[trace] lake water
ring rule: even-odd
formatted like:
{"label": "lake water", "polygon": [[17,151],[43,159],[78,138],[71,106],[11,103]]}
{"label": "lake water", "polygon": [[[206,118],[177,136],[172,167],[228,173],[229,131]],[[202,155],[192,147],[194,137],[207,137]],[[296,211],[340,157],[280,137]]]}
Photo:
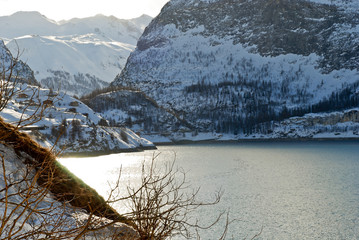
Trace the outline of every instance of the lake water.
{"label": "lake water", "polygon": [[[141,162],[151,159],[154,153],[161,153],[155,160],[158,165],[163,165],[176,159],[176,164],[186,171],[187,180],[192,184],[193,188],[201,187],[199,198],[211,199],[213,193],[220,189],[224,190],[223,198],[218,205],[203,209],[196,213],[202,222],[211,221],[223,210],[229,210],[231,219],[237,219],[230,225],[227,239],[250,239],[262,229],[262,233],[258,239],[359,239],[359,141],[326,141],[322,142],[267,142],[199,144],[168,146],[161,146],[155,151],[148,151],[136,153],[125,153],[96,157],[75,159],[71,158],[61,159],[61,163],[67,167],[101,194],[105,196],[109,188],[107,183],[118,177],[118,171],[122,168],[122,182],[125,186],[129,181],[134,182],[139,178]],[[201,239],[219,239],[222,222],[214,230],[201,233]]]}

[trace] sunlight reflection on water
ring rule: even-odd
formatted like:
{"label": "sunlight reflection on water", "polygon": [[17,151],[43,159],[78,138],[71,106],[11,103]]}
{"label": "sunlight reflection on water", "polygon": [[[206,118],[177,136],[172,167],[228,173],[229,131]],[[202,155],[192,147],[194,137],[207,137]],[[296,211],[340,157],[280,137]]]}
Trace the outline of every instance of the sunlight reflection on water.
{"label": "sunlight reflection on water", "polygon": [[[161,165],[176,158],[176,164],[187,171],[187,177],[194,187],[201,186],[200,198],[210,198],[214,192],[221,188],[225,191],[222,201],[215,209],[206,208],[198,212],[202,221],[206,221],[210,218],[214,218],[220,211],[229,209],[232,218],[238,219],[230,228],[228,239],[249,238],[263,229],[260,239],[359,239],[358,221],[359,217],[359,143],[354,141],[344,142],[304,142],[292,143],[288,142],[266,143],[195,144],[191,145],[167,146],[159,147],[158,151],[148,151],[137,153],[126,153],[97,157],[73,159],[69,157],[59,161],[104,196],[108,190],[107,183],[117,177],[121,166],[123,183],[133,182],[140,174],[140,167],[144,159],[150,160],[154,152],[162,152],[155,162]],[[219,234],[219,229],[202,233],[202,239],[215,239]]]}

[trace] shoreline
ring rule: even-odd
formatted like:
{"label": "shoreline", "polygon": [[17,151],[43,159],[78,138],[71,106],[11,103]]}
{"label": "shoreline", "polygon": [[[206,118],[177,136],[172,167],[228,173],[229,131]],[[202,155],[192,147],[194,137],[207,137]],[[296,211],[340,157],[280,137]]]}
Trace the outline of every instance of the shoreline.
{"label": "shoreline", "polygon": [[276,143],[287,142],[285,143],[294,142],[292,143],[299,142],[336,142],[355,141],[359,143],[359,138],[258,138],[256,139],[243,139],[233,140],[235,139],[223,140],[210,139],[204,140],[184,140],[168,142],[154,142],[155,146],[140,147],[128,149],[106,150],[99,151],[81,152],[75,152],[65,153],[61,154],[60,158],[79,158],[94,157],[115,154],[121,153],[142,152],[148,150],[154,150],[158,149],[157,146],[185,145],[206,144],[213,144],[236,143],[270,143],[268,142]]}
{"label": "shoreline", "polygon": [[155,150],[158,148],[155,146],[149,146],[145,147],[141,147],[125,149],[107,150],[98,151],[80,152],[66,152],[61,154],[60,157],[61,158],[79,158],[94,157],[107,155],[123,153],[140,152],[142,152],[146,150]]}
{"label": "shoreline", "polygon": [[184,140],[168,142],[154,142],[155,146],[160,146],[181,145],[194,144],[199,143],[197,144],[210,143],[208,144],[217,143],[241,143],[262,142],[315,142],[327,142],[331,141],[335,142],[348,141],[358,141],[359,143],[359,137],[357,138],[267,138],[247,139],[243,139],[233,140],[235,139],[223,140],[210,139],[206,140]]}

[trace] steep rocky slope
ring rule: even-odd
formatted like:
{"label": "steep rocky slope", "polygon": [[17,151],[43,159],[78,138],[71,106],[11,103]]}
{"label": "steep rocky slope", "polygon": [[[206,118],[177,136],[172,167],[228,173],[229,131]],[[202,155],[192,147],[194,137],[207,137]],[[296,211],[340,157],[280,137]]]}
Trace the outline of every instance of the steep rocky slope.
{"label": "steep rocky slope", "polygon": [[153,20],[139,40],[136,49],[130,56],[123,71],[117,76],[112,85],[117,86],[128,86],[140,89],[158,102],[158,104],[178,114],[190,123],[189,131],[211,132],[237,134],[260,132],[264,133],[273,128],[273,121],[279,121],[295,116],[302,116],[307,113],[342,110],[358,106],[359,67],[359,22],[358,5],[355,1],[263,0],[246,1],[242,0],[194,0],[190,1],[172,0],[164,7],[159,15]]}

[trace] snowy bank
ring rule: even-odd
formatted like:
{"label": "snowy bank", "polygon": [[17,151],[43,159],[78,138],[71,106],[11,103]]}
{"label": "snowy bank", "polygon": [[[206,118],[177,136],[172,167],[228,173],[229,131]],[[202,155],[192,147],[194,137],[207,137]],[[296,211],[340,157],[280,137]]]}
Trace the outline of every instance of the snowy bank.
{"label": "snowy bank", "polygon": [[[59,164],[52,153],[35,142],[26,134],[20,132],[12,126],[0,120],[0,156],[1,160],[0,189],[0,215],[3,227],[0,232],[0,238],[13,239],[18,237],[39,239],[45,236],[58,239],[71,239],[78,234],[89,228],[102,229],[100,234],[112,233],[117,229],[122,229],[121,232],[116,232],[126,239],[137,239],[137,234],[133,229],[123,224],[132,222],[120,215],[95,191]],[[92,234],[85,234],[82,239],[96,239],[96,231],[88,231]]]}

